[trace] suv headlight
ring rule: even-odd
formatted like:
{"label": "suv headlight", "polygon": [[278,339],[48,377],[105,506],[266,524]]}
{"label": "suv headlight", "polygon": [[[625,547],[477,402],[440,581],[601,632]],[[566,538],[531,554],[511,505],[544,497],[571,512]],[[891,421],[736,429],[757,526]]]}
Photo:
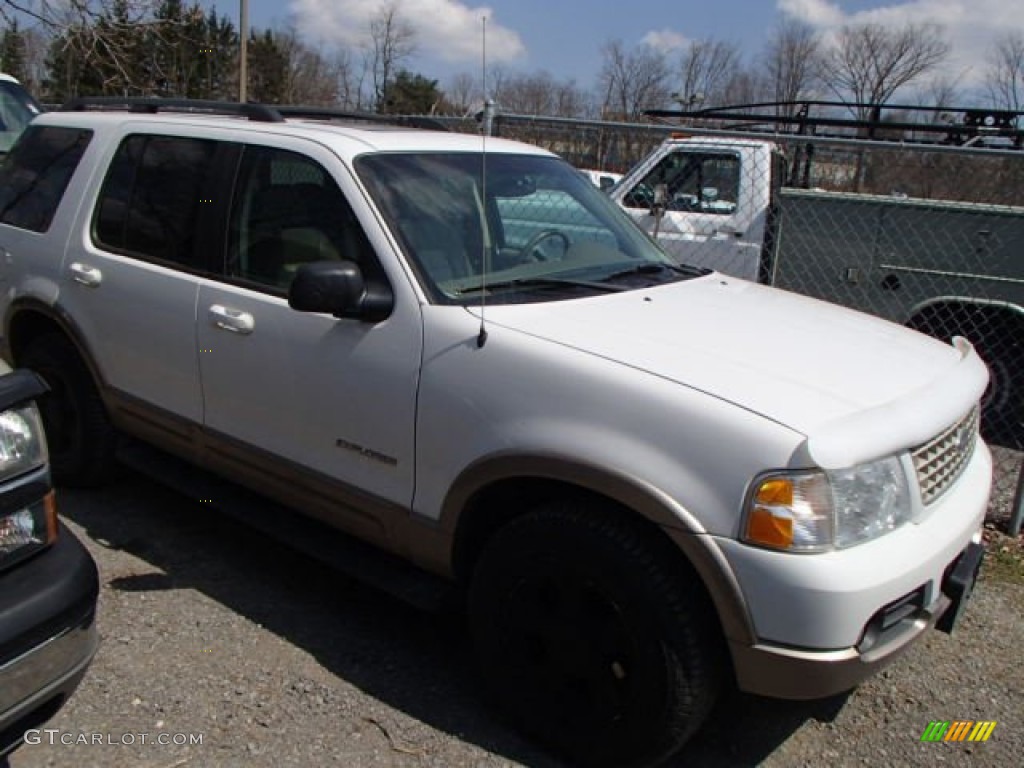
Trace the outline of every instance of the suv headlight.
{"label": "suv headlight", "polygon": [[896,456],[840,470],[819,470],[773,473],[758,478],[746,506],[742,535],[747,543],[794,552],[818,552],[847,547],[873,539],[904,524],[912,515],[909,483],[901,461]]}
{"label": "suv headlight", "polygon": [[44,433],[39,413],[35,405],[31,404],[0,413],[0,483],[46,464],[48,458]]}
{"label": "suv headlight", "polygon": [[[42,424],[37,408],[32,404],[0,412],[0,484],[45,465],[48,457]],[[56,538],[57,522],[54,494],[51,490],[45,497],[23,507],[0,512],[0,569],[48,545]]]}

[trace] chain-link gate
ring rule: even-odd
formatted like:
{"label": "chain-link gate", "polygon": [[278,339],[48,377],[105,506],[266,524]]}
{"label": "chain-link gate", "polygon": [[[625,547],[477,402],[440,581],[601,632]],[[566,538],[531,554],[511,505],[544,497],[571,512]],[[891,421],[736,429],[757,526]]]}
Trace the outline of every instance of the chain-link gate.
{"label": "chain-link gate", "polygon": [[[960,335],[969,339],[989,365],[992,381],[983,398],[983,433],[994,450],[996,486],[990,518],[1004,524],[1009,521],[1024,448],[1024,151],[773,134],[770,141],[752,138],[749,132],[505,115],[493,119],[493,134],[543,146],[582,168],[631,173],[610,193],[633,217],[679,259],[878,315],[944,340]],[[479,131],[475,121],[450,121],[454,130]],[[665,139],[682,133],[672,148],[660,147]]]}

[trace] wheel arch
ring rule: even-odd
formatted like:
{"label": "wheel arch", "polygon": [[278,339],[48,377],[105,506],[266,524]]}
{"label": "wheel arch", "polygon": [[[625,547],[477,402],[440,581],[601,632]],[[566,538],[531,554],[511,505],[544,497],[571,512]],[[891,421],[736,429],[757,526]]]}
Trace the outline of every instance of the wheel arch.
{"label": "wheel arch", "polygon": [[926,323],[937,317],[947,317],[955,320],[957,315],[966,311],[996,316],[1009,320],[1016,319],[1024,323],[1024,306],[1011,302],[965,296],[950,295],[931,298],[916,305],[911,309],[904,324],[912,328],[919,329],[918,323]]}
{"label": "wheel arch", "polygon": [[982,398],[982,435],[992,443],[1018,449],[1024,446],[1024,307],[1017,303],[966,297],[945,296],[934,298],[915,307],[906,326],[946,341],[953,335],[963,335],[972,343],[989,368],[990,383]]}
{"label": "wheel arch", "polygon": [[32,297],[24,297],[16,300],[9,306],[4,321],[3,355],[15,365],[27,346],[35,339],[50,333],[60,334],[69,340],[88,369],[102,395],[104,381],[73,320],[56,305],[51,305]]}
{"label": "wheel arch", "polygon": [[449,533],[451,543],[450,566],[455,579],[464,584],[468,583],[478,558],[490,537],[505,524],[544,501],[567,497],[588,497],[599,503],[611,505],[666,546],[672,547],[695,573],[714,604],[721,629],[728,639],[753,643],[755,638],[751,620],[739,584],[720,549],[694,516],[661,491],[639,480],[565,457],[546,455],[503,454],[479,461],[465,470],[453,485],[442,507],[441,527]]}

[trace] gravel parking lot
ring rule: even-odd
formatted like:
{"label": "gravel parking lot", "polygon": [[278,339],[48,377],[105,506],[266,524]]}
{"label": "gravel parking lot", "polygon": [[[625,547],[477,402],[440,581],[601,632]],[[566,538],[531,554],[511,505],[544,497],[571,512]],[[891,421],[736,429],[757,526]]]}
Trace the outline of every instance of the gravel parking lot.
{"label": "gravel parking lot", "polygon": [[[60,508],[69,527],[82,537],[98,561],[103,588],[100,600],[101,649],[78,693],[37,739],[11,756],[11,768],[47,766],[371,766],[553,766],[559,764],[509,730],[480,698],[470,668],[466,638],[458,618],[427,615],[305,559],[260,534],[242,529],[206,506],[131,475],[103,492],[62,491]],[[1024,749],[1024,620],[1024,582],[1019,561],[1004,553],[979,586],[963,622],[952,637],[933,632],[896,665],[849,696],[817,703],[774,702],[735,694],[726,699],[677,765],[1019,765]],[[997,720],[991,739],[983,744],[920,743],[919,738],[930,720]]]}

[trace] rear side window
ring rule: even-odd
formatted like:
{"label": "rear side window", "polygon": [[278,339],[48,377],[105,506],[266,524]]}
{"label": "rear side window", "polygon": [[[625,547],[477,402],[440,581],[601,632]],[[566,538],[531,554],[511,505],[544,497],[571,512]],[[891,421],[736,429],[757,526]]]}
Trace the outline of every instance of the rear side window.
{"label": "rear side window", "polygon": [[108,249],[188,267],[199,267],[194,240],[200,205],[209,201],[213,162],[218,145],[215,141],[177,137],[137,135],[124,139],[113,160],[101,191],[94,231],[96,243]]}
{"label": "rear side window", "polygon": [[92,131],[73,128],[45,126],[34,126],[27,129],[0,167],[0,222],[19,228],[41,233],[48,230],[64,193],[91,139]]}

